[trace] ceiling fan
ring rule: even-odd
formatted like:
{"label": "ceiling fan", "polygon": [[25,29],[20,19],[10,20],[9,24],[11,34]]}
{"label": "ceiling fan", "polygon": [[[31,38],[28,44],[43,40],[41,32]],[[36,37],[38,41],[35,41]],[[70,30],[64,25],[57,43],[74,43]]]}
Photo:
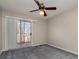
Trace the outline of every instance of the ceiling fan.
{"label": "ceiling fan", "polygon": [[30,12],[40,11],[40,15],[48,16],[47,15],[45,11],[46,10],[56,10],[56,7],[45,7],[44,3],[40,3],[36,0],[34,0],[36,4],[37,4],[39,8],[35,10],[31,10]]}

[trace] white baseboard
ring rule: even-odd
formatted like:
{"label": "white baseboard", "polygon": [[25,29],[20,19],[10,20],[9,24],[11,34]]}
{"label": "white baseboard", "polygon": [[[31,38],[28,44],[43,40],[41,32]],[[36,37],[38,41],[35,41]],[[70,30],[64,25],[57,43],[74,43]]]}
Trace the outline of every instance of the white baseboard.
{"label": "white baseboard", "polygon": [[[68,50],[57,46],[49,44],[46,44],[51,46],[54,47],[55,47],[62,50],[72,53],[77,55],[79,54],[73,51]],[[2,52],[5,51],[9,51],[5,49],[4,49],[0,51],[0,56]],[[45,44],[37,44],[35,45],[31,45],[34,46],[43,45]]]}
{"label": "white baseboard", "polygon": [[[5,51],[11,50],[20,49],[18,48],[14,48],[10,49],[2,49],[0,52],[1,53]],[[31,45],[26,47],[28,47],[32,46],[33,47],[34,46],[45,45],[43,44],[35,44]],[[24,48],[23,46],[22,48]]]}
{"label": "white baseboard", "polygon": [[46,44],[48,43],[43,43],[39,44],[33,44],[30,46],[37,46]]}
{"label": "white baseboard", "polygon": [[0,56],[2,53],[2,51],[0,51]]}
{"label": "white baseboard", "polygon": [[79,54],[76,52],[65,49],[54,45],[48,44],[49,45],[56,48],[69,52],[77,55]]}
{"label": "white baseboard", "polygon": [[[0,55],[1,55],[4,50],[0,50]],[[6,50],[5,49],[5,51],[6,51]]]}

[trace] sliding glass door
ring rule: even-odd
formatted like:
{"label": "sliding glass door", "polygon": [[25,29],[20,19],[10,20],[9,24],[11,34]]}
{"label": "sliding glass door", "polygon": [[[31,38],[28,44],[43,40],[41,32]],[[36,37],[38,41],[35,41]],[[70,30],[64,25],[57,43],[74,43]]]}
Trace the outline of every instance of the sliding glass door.
{"label": "sliding glass door", "polygon": [[4,27],[3,25],[4,30],[2,31],[6,32],[4,34],[5,37],[4,38],[3,44],[4,42],[4,49],[6,50],[19,48],[26,47],[31,45],[31,31],[32,25],[31,27],[32,23],[29,21],[27,21],[27,18],[25,21],[19,18],[12,17],[10,16],[6,16],[4,22]]}
{"label": "sliding glass door", "polygon": [[31,32],[31,22],[25,21],[19,20],[21,21],[17,21],[17,43],[20,44],[28,43],[32,40],[30,40]]}

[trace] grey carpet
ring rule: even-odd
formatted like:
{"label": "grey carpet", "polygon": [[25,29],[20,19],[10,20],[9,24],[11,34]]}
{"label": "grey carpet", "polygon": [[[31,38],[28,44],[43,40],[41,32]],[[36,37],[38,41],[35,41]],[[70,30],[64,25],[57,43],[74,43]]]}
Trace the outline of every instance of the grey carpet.
{"label": "grey carpet", "polygon": [[2,56],[1,54],[0,59],[78,59],[78,56],[74,54],[66,52],[62,50],[58,49],[54,47],[52,47],[48,45],[40,45],[42,46],[30,47],[24,48],[13,50],[7,51],[2,53]]}

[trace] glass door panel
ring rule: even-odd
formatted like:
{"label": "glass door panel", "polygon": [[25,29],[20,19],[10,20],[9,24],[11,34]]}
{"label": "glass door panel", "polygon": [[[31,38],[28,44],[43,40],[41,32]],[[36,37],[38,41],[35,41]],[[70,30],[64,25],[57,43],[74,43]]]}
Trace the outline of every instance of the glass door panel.
{"label": "glass door panel", "polygon": [[31,27],[31,23],[29,22],[25,22],[25,42],[29,42],[30,40],[30,33],[31,29],[30,31]]}
{"label": "glass door panel", "polygon": [[31,26],[31,22],[25,21],[18,21],[17,24],[17,42],[20,43],[25,43],[30,42],[30,38]]}
{"label": "glass door panel", "polygon": [[17,43],[20,43],[20,21],[17,21]]}
{"label": "glass door panel", "polygon": [[20,20],[21,26],[20,24],[21,28],[21,35],[20,39],[21,37],[21,42],[24,43],[25,41],[24,35],[25,29],[25,22],[21,21]]}

